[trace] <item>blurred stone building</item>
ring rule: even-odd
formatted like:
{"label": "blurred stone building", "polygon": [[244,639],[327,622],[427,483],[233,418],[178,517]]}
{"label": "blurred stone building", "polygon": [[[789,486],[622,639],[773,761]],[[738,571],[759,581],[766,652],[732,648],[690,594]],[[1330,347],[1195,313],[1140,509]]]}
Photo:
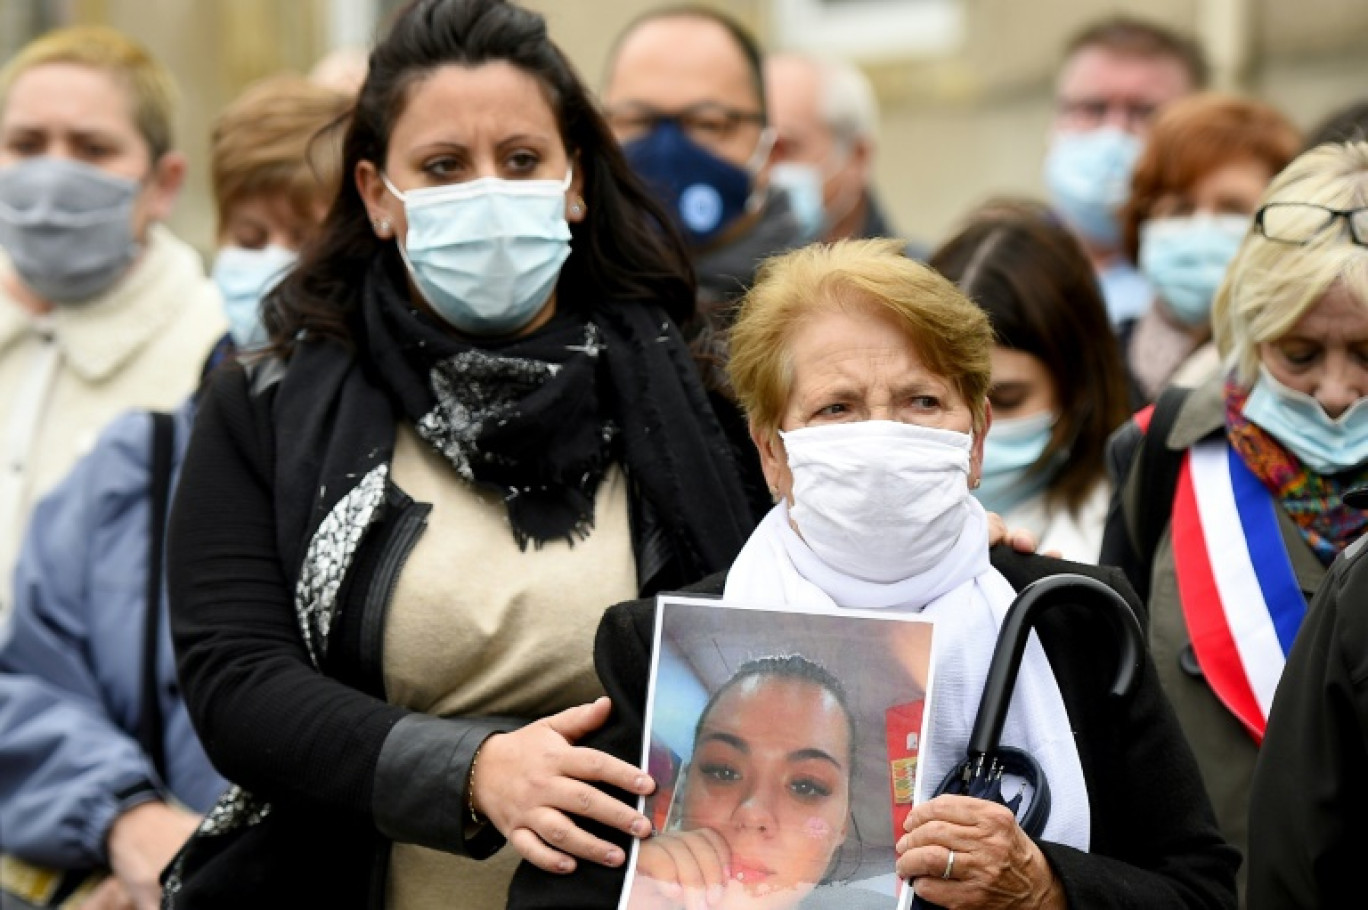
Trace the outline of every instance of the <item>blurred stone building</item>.
{"label": "blurred stone building", "polygon": [[[1213,62],[1218,87],[1252,93],[1283,108],[1300,126],[1311,126],[1331,110],[1368,94],[1368,2],[1361,0],[809,0],[713,0],[754,28],[769,48],[804,47],[849,57],[862,65],[875,83],[883,108],[878,184],[897,225],[914,237],[934,243],[975,202],[995,192],[1040,193],[1040,167],[1051,110],[1052,82],[1060,48],[1072,32],[1092,18],[1121,10],[1149,17],[1203,38]],[[251,80],[280,69],[306,71],[331,48],[366,44],[400,0],[0,0],[0,52],[7,54],[33,33],[62,22],[101,22],[121,28],[144,42],[173,69],[183,88],[179,138],[194,167],[189,194],[175,220],[182,233],[206,249],[212,241],[205,168],[208,127],[216,110]],[[625,24],[660,0],[524,0],[547,16],[553,35],[593,85],[598,85],[613,38]]]}

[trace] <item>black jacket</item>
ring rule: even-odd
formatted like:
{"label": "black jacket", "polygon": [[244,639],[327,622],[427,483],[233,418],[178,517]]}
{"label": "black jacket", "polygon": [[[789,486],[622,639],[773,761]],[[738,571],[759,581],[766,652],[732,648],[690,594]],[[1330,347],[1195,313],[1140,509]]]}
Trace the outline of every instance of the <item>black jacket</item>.
{"label": "black jacket", "polygon": [[[414,501],[388,479],[388,451],[356,440],[375,436],[359,428],[393,427],[398,419],[356,355],[334,342],[299,344],[287,368],[275,361],[221,370],[205,395],[185,463],[171,522],[167,572],[179,673],[192,719],[210,758],[225,777],[271,808],[264,824],[291,836],[271,839],[287,852],[230,869],[229,882],[261,873],[264,889],[283,906],[364,906],[383,897],[384,868],[391,839],[482,858],[503,845],[493,826],[468,832],[465,787],[473,754],[488,735],[518,727],[528,719],[428,716],[386,703],[382,675],[383,633],[389,597],[409,551],[424,527],[429,506]],[[732,490],[692,524],[651,506],[642,492],[647,472],[668,470],[627,443],[621,460],[631,488],[630,518],[641,592],[679,585],[730,563],[750,526],[734,471],[677,334],[659,329],[666,317],[643,309],[629,317],[651,327],[653,375],[639,377],[659,421],[673,424],[656,435],[681,441],[670,457],[687,460],[687,469],[670,475],[685,490]],[[226,798],[213,815],[228,832],[246,830],[251,813]],[[199,841],[212,853],[212,837]]]}
{"label": "black jacket", "polygon": [[1368,536],[1344,551],[1315,595],[1281,676],[1250,790],[1248,898],[1250,910],[1289,910],[1358,905],[1364,899],[1360,863],[1368,852],[1368,650],[1368,558]]}
{"label": "black jacket", "polygon": [[[1049,843],[1039,844],[1063,884],[1070,908],[1234,908],[1237,853],[1221,840],[1193,758],[1147,658],[1137,691],[1120,704],[1106,697],[1116,666],[1116,645],[1106,623],[1086,608],[1066,606],[1044,613],[1036,630],[1056,676],[1074,729],[1091,805],[1091,853]],[[604,729],[583,742],[630,762],[639,761],[654,624],[654,600],[638,600],[611,608],[600,625],[595,652],[596,667],[614,704],[614,714]],[[512,884],[509,907],[516,910],[616,908],[625,873],[583,861],[569,877],[558,877],[523,863]],[[1018,554],[1000,546],[993,551],[993,564],[1017,590],[1037,579],[1064,571],[1097,577],[1123,593],[1138,615],[1144,610],[1119,571]],[[718,574],[687,590],[694,593],[721,594],[725,577]],[[596,825],[595,833],[626,847],[625,838]]]}

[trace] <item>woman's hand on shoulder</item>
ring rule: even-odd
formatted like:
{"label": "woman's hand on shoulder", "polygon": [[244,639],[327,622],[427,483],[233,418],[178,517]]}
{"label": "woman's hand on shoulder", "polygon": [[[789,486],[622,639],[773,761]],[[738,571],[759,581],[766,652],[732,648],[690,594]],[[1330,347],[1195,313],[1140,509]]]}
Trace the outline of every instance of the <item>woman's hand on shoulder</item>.
{"label": "woman's hand on shoulder", "polygon": [[574,856],[609,866],[620,866],[626,859],[622,849],[579,828],[572,815],[592,819],[637,837],[646,837],[651,831],[650,821],[637,810],[591,786],[591,782],[604,783],[641,796],[652,792],[655,783],[643,770],[595,749],[574,746],[575,742],[605,723],[611,707],[606,696],[592,703],[574,707],[510,733],[492,735],[479,750],[471,782],[473,807],[491,822],[525,859],[547,872],[568,873],[575,868]]}
{"label": "woman's hand on shoulder", "polygon": [[709,827],[690,830],[664,833],[650,837],[640,845],[628,910],[672,910],[679,907],[688,910],[705,910],[721,901],[729,882],[730,850],[722,836]]}
{"label": "woman's hand on shoulder", "polygon": [[162,902],[160,874],[199,826],[200,816],[161,801],[151,801],[137,805],[118,816],[111,826],[107,839],[107,849],[111,869],[134,906],[141,910],[155,910]]}
{"label": "woman's hand on shoulder", "polygon": [[110,875],[98,884],[79,905],[82,910],[137,910],[132,898],[123,884],[116,875]]}
{"label": "woman's hand on shoulder", "polygon": [[896,844],[898,876],[911,881],[917,894],[928,901],[953,910],[1001,910],[1023,908],[1034,910],[1063,910],[1067,906],[1062,887],[1040,848],[1022,831],[1011,811],[999,804],[966,796],[942,795],[913,808],[906,819],[906,833]]}

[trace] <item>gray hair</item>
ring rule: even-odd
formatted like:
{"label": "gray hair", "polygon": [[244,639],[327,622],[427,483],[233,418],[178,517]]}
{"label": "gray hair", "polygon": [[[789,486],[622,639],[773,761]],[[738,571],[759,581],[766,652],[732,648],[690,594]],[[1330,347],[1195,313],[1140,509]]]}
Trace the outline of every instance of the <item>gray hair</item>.
{"label": "gray hair", "polygon": [[879,118],[879,108],[871,83],[859,67],[844,59],[801,51],[786,51],[771,55],[772,59],[784,58],[806,64],[812,67],[816,74],[819,94],[817,108],[822,122],[832,133],[836,141],[847,147],[861,140],[874,141],[877,137]]}
{"label": "gray hair", "polygon": [[837,140],[849,146],[860,140],[873,141],[877,138],[879,111],[875,93],[869,80],[860,68],[848,61],[835,58],[815,58],[814,62],[818,69],[821,86],[820,110],[822,118]]}

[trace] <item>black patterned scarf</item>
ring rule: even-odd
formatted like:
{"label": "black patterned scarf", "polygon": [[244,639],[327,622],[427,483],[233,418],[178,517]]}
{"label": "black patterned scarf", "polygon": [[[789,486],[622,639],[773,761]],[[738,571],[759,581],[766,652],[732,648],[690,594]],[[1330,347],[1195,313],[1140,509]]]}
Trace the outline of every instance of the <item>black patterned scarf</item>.
{"label": "black patterned scarf", "polygon": [[362,308],[368,350],[379,380],[420,434],[467,482],[500,495],[507,508],[512,530],[519,545],[585,537],[593,527],[595,494],[613,456],[618,429],[608,415],[600,390],[604,374],[602,333],[593,322],[562,313],[527,337],[500,341],[463,341],[452,336],[437,319],[416,309],[392,280],[368,280]]}

